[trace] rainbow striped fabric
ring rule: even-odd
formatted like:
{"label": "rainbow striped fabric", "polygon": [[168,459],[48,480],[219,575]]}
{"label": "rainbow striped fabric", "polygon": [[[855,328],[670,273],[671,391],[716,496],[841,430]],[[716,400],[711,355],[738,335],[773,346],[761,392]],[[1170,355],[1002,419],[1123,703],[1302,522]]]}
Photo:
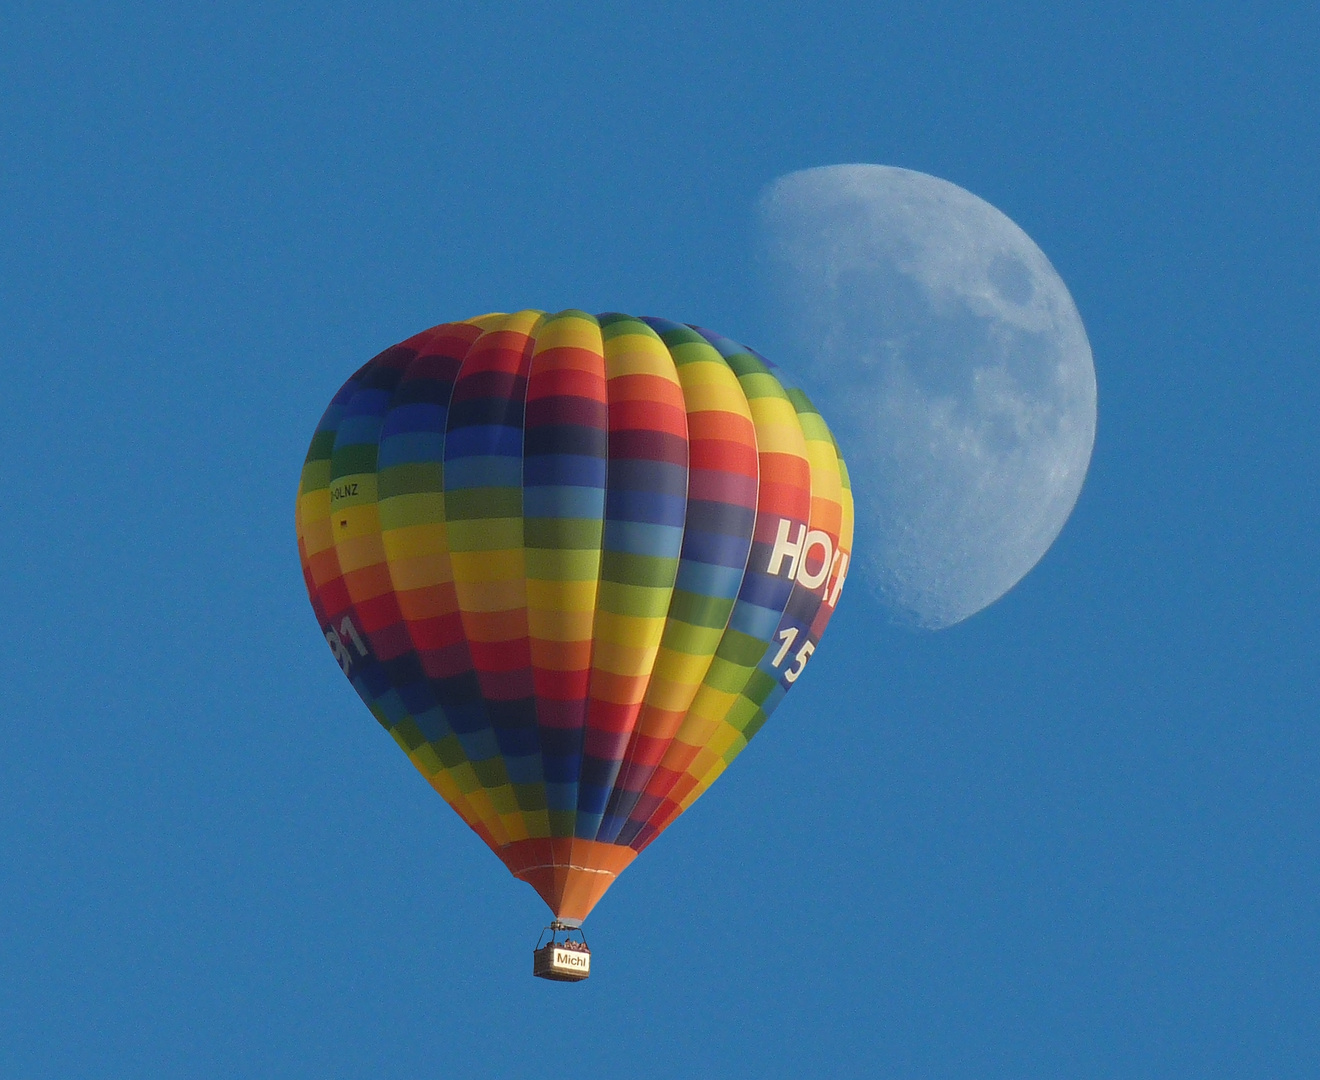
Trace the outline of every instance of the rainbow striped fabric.
{"label": "rainbow striped fabric", "polygon": [[633,858],[706,790],[747,744],[804,670],[838,601],[848,568],[854,520],[847,471],[826,424],[807,398],[758,353],[706,330],[654,318],[527,310],[435,326],[383,352],[355,373],[334,397],[315,432],[302,474],[296,513],[299,549],[309,594],[326,642],[363,701],[437,791],[520,879],[531,883],[563,922],[579,923]]}

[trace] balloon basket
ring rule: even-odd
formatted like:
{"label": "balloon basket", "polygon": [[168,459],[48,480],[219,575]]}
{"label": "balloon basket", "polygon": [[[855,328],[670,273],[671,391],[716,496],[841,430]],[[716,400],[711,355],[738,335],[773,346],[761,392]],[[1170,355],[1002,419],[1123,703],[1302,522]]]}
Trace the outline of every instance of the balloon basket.
{"label": "balloon basket", "polygon": [[[581,929],[559,921],[554,921],[542,931],[533,955],[533,976],[554,981],[577,982],[589,978],[591,953]],[[570,936],[575,931],[577,935],[577,941]],[[548,941],[544,940],[548,931],[550,936]]]}

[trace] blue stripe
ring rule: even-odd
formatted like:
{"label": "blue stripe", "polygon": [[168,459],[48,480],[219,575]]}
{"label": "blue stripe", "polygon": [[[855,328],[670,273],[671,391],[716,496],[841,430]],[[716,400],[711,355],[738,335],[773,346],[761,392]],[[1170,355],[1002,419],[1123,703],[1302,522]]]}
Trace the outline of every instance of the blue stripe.
{"label": "blue stripe", "polygon": [[736,603],[728,626],[757,639],[768,642],[772,641],[778,629],[782,609],[769,609],[741,601]]}
{"label": "blue stripe", "polygon": [[685,520],[686,500],[684,496],[667,495],[649,491],[628,491],[611,489],[607,495],[606,514],[612,519],[683,527]]}
{"label": "blue stripe", "polygon": [[745,575],[739,598],[782,613],[787,607],[793,586],[792,582],[785,577],[772,577],[764,573],[749,571]]}
{"label": "blue stripe", "polygon": [[686,501],[688,485],[688,471],[686,466],[670,462],[633,458],[614,458],[610,460],[609,486],[612,491],[620,490],[654,492],[680,497]]}
{"label": "blue stripe", "polygon": [[412,432],[396,434],[383,438],[378,453],[378,470],[383,470],[395,465],[419,463],[428,464],[439,464],[443,451],[443,434],[438,432]]}
{"label": "blue stripe", "polygon": [[382,416],[387,409],[392,398],[392,391],[383,389],[360,389],[347,404],[343,415],[348,421],[366,415]]}
{"label": "blue stripe", "polygon": [[750,537],[745,534],[735,535],[695,530],[689,525],[685,532],[682,552],[684,559],[728,567],[736,567],[740,577],[747,562],[747,558],[750,547]]}
{"label": "blue stripe", "polygon": [[544,455],[527,456],[524,460],[524,486],[556,485],[604,488],[606,483],[608,463],[605,458],[565,454],[548,454]]}
{"label": "blue stripe", "polygon": [[689,561],[685,559],[680,565],[674,588],[704,597],[732,599],[737,595],[743,576],[742,566],[735,568]]}
{"label": "blue stripe", "polygon": [[451,459],[447,457],[444,465],[446,489],[450,492],[479,488],[521,488],[522,476],[522,462],[520,457],[486,456]]}
{"label": "blue stripe", "polygon": [[522,458],[522,431],[520,427],[492,424],[484,424],[470,427],[450,428],[447,435],[445,450],[446,459],[473,456],[501,455]]}
{"label": "blue stripe", "polygon": [[387,415],[382,430],[383,438],[406,432],[432,432],[443,433],[445,424],[446,408],[436,404],[411,404],[393,407]]}
{"label": "blue stripe", "polygon": [[482,762],[500,756],[499,750],[493,731],[488,727],[473,731],[456,732],[468,760],[473,763]]}
{"label": "blue stripe", "polygon": [[335,443],[336,448],[352,445],[367,444],[374,444],[378,443],[382,422],[381,416],[368,415],[346,418],[339,425]]}
{"label": "blue stripe", "polygon": [[[506,773],[511,783],[520,784],[540,784],[542,780],[542,759],[538,749],[531,754],[522,749],[527,745],[535,746],[536,732],[533,728],[530,732],[519,733],[519,737],[511,739],[505,737],[511,733],[501,732],[500,743],[505,747],[504,762]],[[530,735],[530,739],[525,736]]]}
{"label": "blue stripe", "polygon": [[680,527],[612,520],[607,520],[604,525],[603,549],[607,551],[670,558],[675,558],[679,555],[683,531]]}
{"label": "blue stripe", "polygon": [[542,487],[526,486],[523,490],[524,516],[528,518],[585,519],[599,521],[603,515],[605,498],[604,488],[595,487],[546,486]]}
{"label": "blue stripe", "polygon": [[452,729],[444,712],[439,706],[433,706],[423,711],[414,713],[414,720],[424,737],[429,742],[436,743],[453,733]]}

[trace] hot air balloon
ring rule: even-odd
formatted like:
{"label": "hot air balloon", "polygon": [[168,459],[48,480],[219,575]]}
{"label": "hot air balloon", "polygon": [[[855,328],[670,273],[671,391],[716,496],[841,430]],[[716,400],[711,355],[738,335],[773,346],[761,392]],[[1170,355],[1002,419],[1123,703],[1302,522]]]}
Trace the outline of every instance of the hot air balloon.
{"label": "hot air balloon", "polygon": [[848,570],[853,514],[847,470],[827,426],[806,396],[755,351],[701,328],[655,318],[529,310],[437,325],[385,350],[348,378],[319,423],[303,467],[296,512],[299,551],[312,607],[334,657],[366,705],[426,779],[513,873],[538,891],[552,912],[551,941],[536,952],[535,973],[571,981],[590,972],[581,923],[620,873],[718,778],[802,675],[837,604]]}

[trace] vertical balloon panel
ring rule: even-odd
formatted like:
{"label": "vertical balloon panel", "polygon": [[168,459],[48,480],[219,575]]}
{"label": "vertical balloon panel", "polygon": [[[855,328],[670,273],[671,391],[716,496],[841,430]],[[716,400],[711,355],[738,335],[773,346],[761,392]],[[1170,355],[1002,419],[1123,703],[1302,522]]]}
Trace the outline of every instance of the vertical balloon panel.
{"label": "vertical balloon panel", "polygon": [[774,638],[793,592],[793,581],[781,555],[785,537],[792,537],[807,526],[811,507],[811,473],[805,438],[786,390],[761,359],[741,345],[716,335],[704,335],[736,377],[752,417],[758,453],[759,484],[753,540],[737,599],[714,660],[688,712],[621,839],[640,851],[665,829],[703,789],[698,787],[720,756],[713,747],[728,741],[745,721],[744,691]]}
{"label": "vertical balloon panel", "polygon": [[609,396],[609,470],[600,596],[597,611],[590,703],[576,833],[582,840],[596,837],[649,685],[673,597],[684,532],[688,477],[687,415],[675,363],[661,338],[643,322],[626,316],[603,316]]}
{"label": "vertical balloon panel", "polygon": [[689,467],[683,539],[675,588],[646,699],[634,729],[598,837],[616,843],[689,710],[725,633],[747,562],[754,526],[758,473],[755,433],[749,407],[735,376],[717,352],[692,328],[658,319],[647,319],[675,360],[687,412]]}
{"label": "vertical balloon panel", "polygon": [[529,374],[523,468],[524,531],[531,659],[551,837],[572,837],[575,832],[583,739],[588,707],[594,622],[600,577],[608,456],[608,414],[604,349],[599,323],[585,312],[569,311],[546,319],[538,332]]}
{"label": "vertical balloon panel", "polygon": [[480,694],[512,793],[512,806],[503,790],[502,818],[512,841],[550,835],[531,662],[523,524],[522,476],[523,430],[528,376],[536,329],[543,313],[526,311],[511,315],[485,329],[464,358],[451,398],[444,444],[444,508],[456,596]]}
{"label": "vertical balloon panel", "polygon": [[466,323],[436,327],[414,339],[418,353],[404,371],[383,425],[377,467],[381,532],[390,574],[408,638],[430,696],[424,709],[390,732],[429,782],[488,843],[497,848],[508,840],[507,832],[473,766],[472,717],[462,707],[462,682],[472,667],[457,608],[444,515],[443,447],[449,403],[461,361],[482,331]]}

